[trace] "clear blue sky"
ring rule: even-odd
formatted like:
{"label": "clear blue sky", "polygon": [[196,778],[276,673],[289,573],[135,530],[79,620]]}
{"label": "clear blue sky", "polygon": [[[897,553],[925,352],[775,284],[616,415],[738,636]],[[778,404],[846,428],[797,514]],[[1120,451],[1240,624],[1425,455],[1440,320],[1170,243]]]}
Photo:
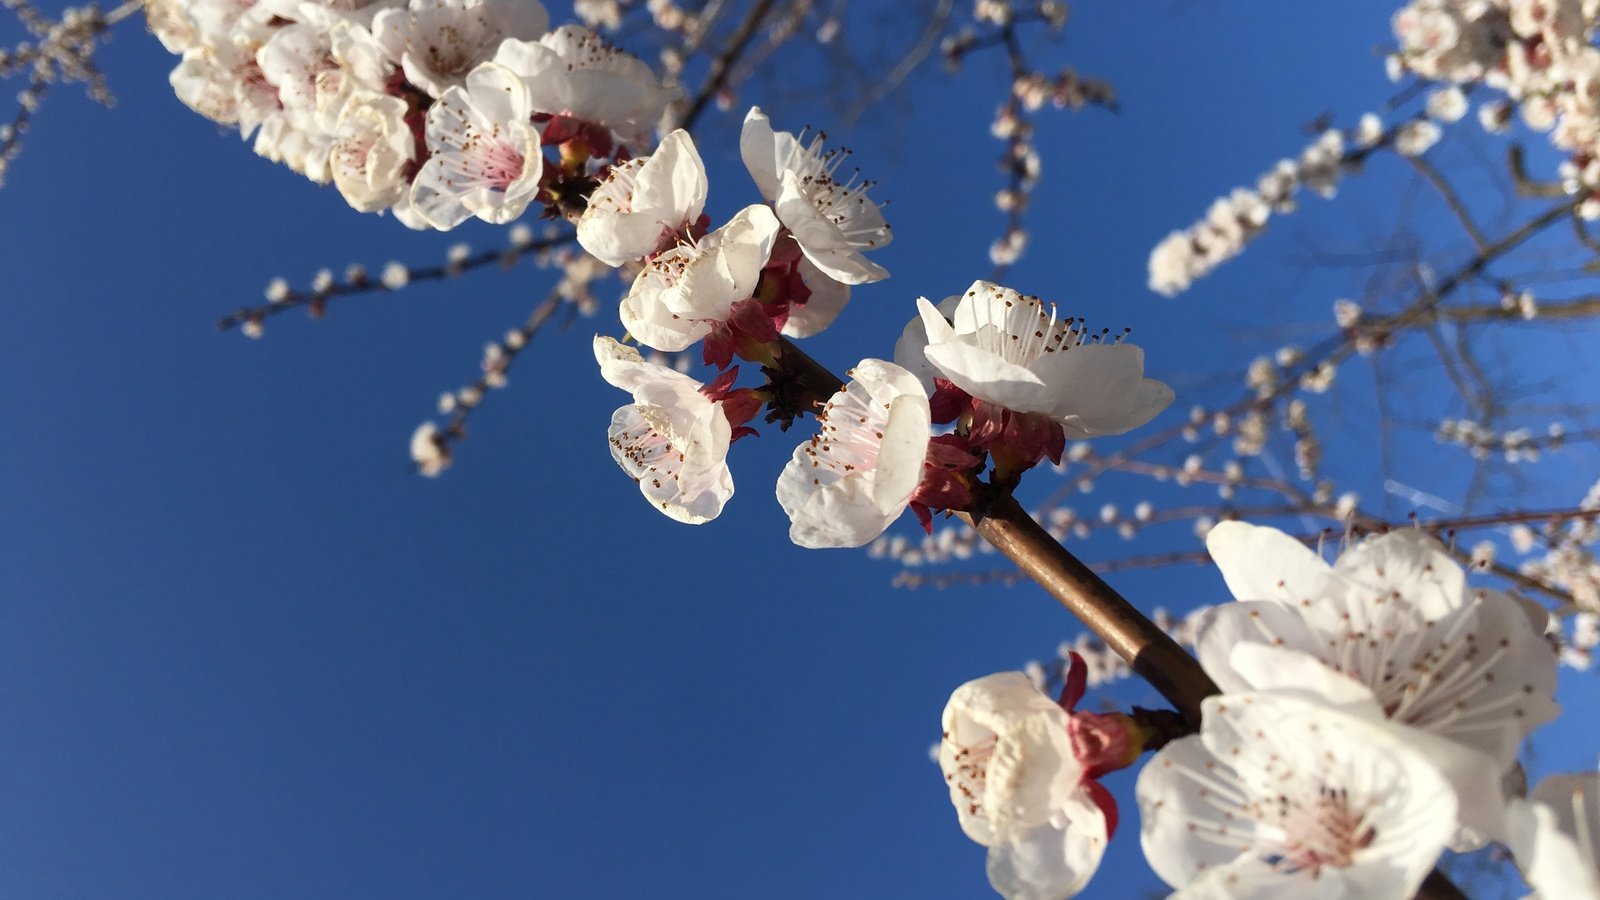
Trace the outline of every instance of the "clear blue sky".
{"label": "clear blue sky", "polygon": [[[165,79],[174,62],[150,36],[128,27],[102,57],[118,106],[106,112],[68,88],[47,102],[0,198],[0,435],[0,897],[96,898],[471,897],[984,897],[983,851],[963,837],[927,750],[949,691],[963,681],[1049,654],[1076,626],[1035,588],[897,592],[893,568],[859,553],[795,549],[771,488],[796,436],[765,430],[734,448],[736,495],[722,519],[695,530],[652,513],[607,457],[603,430],[622,397],[595,374],[588,334],[620,331],[611,314],[542,336],[475,420],[458,465],[436,482],[410,475],[405,442],[440,393],[472,378],[483,342],[522,320],[551,278],[530,268],[341,303],[323,323],[283,316],[258,343],[210,327],[278,274],[303,285],[320,266],[437,261],[455,240],[494,246],[504,235],[476,224],[449,235],[413,235],[262,159],[177,103]],[[1264,316],[1324,328],[1345,272],[1298,273],[1291,264],[1304,238],[1386,229],[1411,177],[1390,162],[1334,205],[1316,201],[1191,296],[1168,302],[1144,289],[1144,261],[1153,242],[1306,141],[1298,126],[1327,109],[1347,124],[1391,93],[1373,48],[1385,42],[1393,3],[1087,2],[1077,4],[1061,58],[1118,86],[1123,113],[1044,114],[1033,249],[1008,281],[1107,326],[1133,325],[1153,374],[1179,387],[1178,417],[1212,373],[1273,344],[1238,333]],[[918,294],[952,294],[986,273],[998,144],[986,136],[998,69],[981,62],[972,80],[925,72],[903,131],[889,141],[837,128],[889,206],[897,240],[878,258],[895,276],[864,290],[812,352],[837,368],[888,353]],[[1179,607],[1226,596],[1214,574],[1190,569],[1120,574],[1114,582],[1143,604]],[[1133,810],[1090,896],[1129,897],[1159,887],[1139,861]],[[757,199],[730,143],[705,147],[715,217]],[[750,94],[783,128],[827,121]],[[1593,742],[1541,757],[1571,767],[1592,759]],[[1548,503],[1571,503],[1580,473],[1555,481]],[[1339,464],[1358,482],[1376,467],[1361,455]],[[1371,409],[1357,398],[1330,414],[1360,421]],[[1144,497],[1107,488],[1084,508]],[[1084,551],[1090,558],[1128,552],[1110,542]],[[1135,685],[1116,699],[1154,702]],[[710,133],[732,135],[734,113]]]}

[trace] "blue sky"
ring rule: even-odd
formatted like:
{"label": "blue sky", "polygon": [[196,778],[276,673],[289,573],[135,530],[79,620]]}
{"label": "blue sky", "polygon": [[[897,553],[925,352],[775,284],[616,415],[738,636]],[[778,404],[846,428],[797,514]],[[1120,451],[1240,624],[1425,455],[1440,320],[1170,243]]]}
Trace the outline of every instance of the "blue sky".
{"label": "blue sky", "polygon": [[[282,316],[259,343],[213,332],[211,323],[280,274],[301,285],[321,266],[437,261],[457,239],[492,247],[504,234],[476,223],[450,235],[412,234],[264,161],[176,102],[165,80],[174,60],[135,26],[104,50],[103,65],[119,103],[107,112],[66,89],[46,103],[0,197],[0,382],[6,396],[0,494],[0,897],[972,897],[986,894],[981,849],[963,838],[927,750],[949,691],[962,682],[1049,653],[1076,625],[1034,588],[895,591],[892,567],[859,554],[793,548],[770,487],[796,439],[771,428],[734,448],[735,499],[716,523],[689,529],[653,513],[607,457],[603,430],[623,396],[595,377],[589,333],[620,332],[613,313],[541,336],[474,421],[458,465],[435,482],[410,475],[405,441],[442,392],[473,377],[482,342],[521,322],[552,276],[529,267],[338,304],[320,324]],[[1175,419],[1214,373],[1275,344],[1249,327],[1326,328],[1331,301],[1355,276],[1294,264],[1307,236],[1353,241],[1389,226],[1413,179],[1395,165],[1377,166],[1335,204],[1312,200],[1242,259],[1176,302],[1144,289],[1144,259],[1155,241],[1307,141],[1298,127],[1326,109],[1347,123],[1391,94],[1378,56],[1393,3],[1338,4],[1080,3],[1058,58],[1117,84],[1125,109],[1041,116],[1044,175],[1030,220],[1034,248],[1008,280],[1105,326],[1132,326],[1153,374],[1179,388]],[[873,115],[843,135],[889,208],[897,240],[877,258],[895,277],[859,292],[836,327],[807,348],[837,369],[890,350],[918,295],[944,296],[987,274],[997,144],[987,136],[999,61],[956,80],[925,71],[905,121],[881,112],[889,137],[873,135]],[[1224,599],[1221,581],[1205,569],[1122,573],[1113,582],[1146,607]],[[1159,888],[1138,860],[1136,818],[1131,811],[1091,896],[1127,897]],[[757,197],[730,142],[705,145],[715,218]],[[1529,505],[1569,505],[1595,462],[1584,455],[1526,488]],[[1357,485],[1376,471],[1368,444],[1335,463]],[[782,128],[827,121],[752,94]],[[1542,754],[1551,765],[1586,766],[1593,742]],[[1328,415],[1364,422],[1371,405],[1353,390]],[[1084,508],[1143,497],[1109,485]],[[1110,695],[1126,703],[1155,699],[1130,685]],[[1089,558],[1128,552],[1111,543],[1088,545]],[[1441,493],[1461,471],[1434,466]],[[732,136],[737,111],[706,133]]]}

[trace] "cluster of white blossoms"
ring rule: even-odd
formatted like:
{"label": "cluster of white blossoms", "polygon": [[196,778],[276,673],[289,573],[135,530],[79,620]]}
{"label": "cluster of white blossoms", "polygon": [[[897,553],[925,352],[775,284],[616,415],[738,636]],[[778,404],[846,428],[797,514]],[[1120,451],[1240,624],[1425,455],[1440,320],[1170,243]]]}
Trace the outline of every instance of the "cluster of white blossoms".
{"label": "cluster of white blossoms", "polygon": [[1593,45],[1600,8],[1598,0],[1415,0],[1396,13],[1392,24],[1400,49],[1389,60],[1390,74],[1397,79],[1407,71],[1428,80],[1446,83],[1462,99],[1443,102],[1458,117],[1467,110],[1460,88],[1486,87],[1497,95],[1479,107],[1479,120],[1488,131],[1503,131],[1515,112],[1530,129],[1549,132],[1553,145],[1570,156],[1561,169],[1567,191],[1584,198],[1578,211],[1587,218],[1600,218],[1600,50]]}
{"label": "cluster of white blossoms", "polygon": [[1163,239],[1152,251],[1148,264],[1150,288],[1171,297],[1239,253],[1264,229],[1270,214],[1293,210],[1293,196],[1303,184],[1325,197],[1332,196],[1342,169],[1355,164],[1372,148],[1390,146],[1402,156],[1420,156],[1441,139],[1443,126],[1458,121],[1469,111],[1468,91],[1484,87],[1497,93],[1479,106],[1478,121],[1488,132],[1505,132],[1516,113],[1529,128],[1550,132],[1551,143],[1569,155],[1560,170],[1567,191],[1583,198],[1577,209],[1585,218],[1600,218],[1600,51],[1593,43],[1600,19],[1600,0],[1415,0],[1395,13],[1392,25],[1399,47],[1388,59],[1390,76],[1399,80],[1406,72],[1443,85],[1429,94],[1421,113],[1386,130],[1377,115],[1365,114],[1350,137],[1355,149],[1346,154],[1342,132],[1327,131],[1296,160],[1283,160],[1251,189],[1242,187],[1215,201],[1204,219]]}
{"label": "cluster of white blossoms", "polygon": [[[790,538],[804,547],[857,547],[872,541],[910,507],[927,526],[933,510],[957,510],[969,504],[987,463],[1008,483],[1046,456],[1058,462],[1066,438],[1122,433],[1149,420],[1172,401],[1170,388],[1144,377],[1142,352],[1132,344],[1088,333],[1080,320],[1058,318],[1038,300],[983,281],[937,308],[925,300],[895,349],[895,360],[863,359],[837,390],[782,339],[811,337],[829,326],[848,301],[851,287],[888,277],[866,254],[889,243],[891,234],[867,182],[841,172],[847,153],[827,148],[824,140],[775,130],[759,108],[752,108],[740,136],[740,155],[764,202],[744,206],[718,228],[705,212],[709,183],[694,141],[682,130],[665,136],[655,153],[613,164],[605,170],[577,224],[577,239],[593,258],[635,272],[619,313],[630,337],[651,350],[676,353],[700,345],[703,361],[721,371],[707,386],[670,369],[644,363],[607,338],[596,343],[606,378],[636,398],[613,417],[610,438],[615,458],[657,509],[679,521],[699,524],[717,516],[734,489],[725,458],[732,442],[755,431],[747,424],[766,405],[770,420],[787,424],[806,412],[816,413],[821,431],[796,449],[777,480],[776,496],[792,523]],[[757,363],[768,380],[759,387],[736,388],[735,357]],[[955,430],[935,436],[932,426],[952,423]]]}
{"label": "cluster of white blossoms", "polygon": [[1345,139],[1343,132],[1331,128],[1305,149],[1297,160],[1283,159],[1259,178],[1255,188],[1240,187],[1213,202],[1205,217],[1186,229],[1173,232],[1157,245],[1149,258],[1149,288],[1168,297],[1186,290],[1193,281],[1241,253],[1249,242],[1263,231],[1271,214],[1293,211],[1300,188],[1306,187],[1326,198],[1334,195],[1344,165]]}
{"label": "cluster of white blossoms", "polygon": [[[601,161],[648,149],[655,124],[676,91],[661,84],[647,66],[575,24],[549,31],[549,18],[538,0],[152,0],[147,18],[166,47],[183,58],[170,77],[178,97],[195,111],[254,140],[255,151],[321,184],[332,182],[352,208],[365,212],[391,211],[407,227],[449,230],[472,216],[497,224],[517,219],[535,201],[558,205],[569,181],[588,178]],[[560,160],[547,162],[544,148],[555,148]]]}
{"label": "cluster of white blossoms", "polygon": [[[1595,776],[1539,788],[1528,802],[1508,793],[1519,747],[1531,730],[1555,717],[1556,652],[1546,637],[1547,614],[1508,593],[1468,589],[1462,568],[1434,539],[1417,530],[1397,531],[1351,547],[1331,565],[1298,541],[1273,529],[1229,521],[1213,528],[1206,544],[1237,601],[1206,609],[1193,618],[1193,639],[1201,665],[1222,691],[1203,703],[1199,733],[1162,743],[1128,719],[1101,719],[1096,741],[1078,740],[1080,729],[1020,674],[983,679],[958,689],[945,713],[946,752],[940,757],[963,828],[990,849],[991,882],[1007,898],[1068,897],[1088,882],[1114,821],[1095,816],[1089,777],[1103,773],[1108,745],[1125,766],[1144,749],[1160,748],[1139,773],[1137,788],[1142,846],[1155,872],[1185,897],[1410,897],[1443,852],[1499,843],[1510,847],[1528,880],[1553,897],[1597,897],[1591,805]],[[1067,694],[1076,701],[1083,677],[1069,673]],[[1011,848],[1027,839],[1026,854]]]}
{"label": "cluster of white blossoms", "polygon": [[1187,290],[1193,282],[1244,251],[1249,242],[1261,234],[1272,214],[1286,214],[1298,208],[1296,198],[1302,187],[1326,199],[1335,196],[1341,178],[1377,147],[1390,146],[1403,157],[1421,156],[1442,136],[1438,122],[1456,121],[1464,111],[1465,98],[1459,89],[1450,88],[1432,96],[1424,114],[1403,121],[1387,129],[1377,114],[1363,114],[1352,133],[1330,128],[1304,149],[1297,159],[1283,159],[1260,177],[1254,187],[1240,187],[1214,201],[1204,218],[1185,229],[1172,232],[1153,249],[1148,264],[1148,285],[1154,291],[1170,297]]}

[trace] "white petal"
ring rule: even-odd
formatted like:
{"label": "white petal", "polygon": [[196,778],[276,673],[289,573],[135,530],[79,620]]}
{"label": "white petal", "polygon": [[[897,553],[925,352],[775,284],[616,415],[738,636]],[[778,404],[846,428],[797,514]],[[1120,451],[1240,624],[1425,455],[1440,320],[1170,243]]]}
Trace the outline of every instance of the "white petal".
{"label": "white petal", "polygon": [[740,139],[740,151],[742,160],[755,182],[764,199],[770,202],[777,198],[780,187],[779,174],[782,160],[786,160],[795,149],[793,138],[786,133],[782,136],[789,139],[780,148],[778,135],[774,131],[767,116],[757,107],[752,107],[748,112],[742,128]]}
{"label": "white petal", "polygon": [[929,342],[928,316],[932,316],[933,327],[942,340],[949,340],[955,334],[946,316],[953,315],[962,298],[958,295],[945,298],[936,308],[925,298],[917,299],[918,315],[907,324],[895,346],[894,362],[914,374],[922,381],[925,390],[931,395],[935,389],[934,378],[941,374],[926,358],[925,349]]}
{"label": "white petal", "polygon": [[798,264],[799,274],[811,294],[805,303],[797,307],[792,306],[788,317],[781,331],[784,336],[799,339],[813,336],[828,328],[850,299],[851,287],[835,280],[823,273],[807,258],[803,257]]}
{"label": "white petal", "polygon": [[809,548],[861,546],[879,535],[904,511],[922,477],[929,439],[930,404],[915,376],[892,363],[868,359],[851,369],[852,381],[830,399],[822,414],[824,433],[797,448],[777,481],[777,498],[792,522],[790,536],[796,544]]}
{"label": "white petal", "polygon": [[1056,403],[1055,391],[1028,368],[1014,364],[984,349],[958,340],[942,343],[930,342],[924,352],[927,359],[942,375],[964,391],[981,400],[1019,412],[1048,412]]}
{"label": "white petal", "polygon": [[1258,684],[1233,669],[1233,651],[1242,643],[1262,643],[1310,653],[1322,651],[1321,642],[1296,612],[1279,604],[1262,601],[1238,601],[1219,605],[1202,611],[1194,620],[1196,656],[1207,673],[1224,693],[1238,692],[1270,688],[1272,684]]}
{"label": "white petal", "polygon": [[1332,568],[1336,574],[1375,590],[1402,594],[1408,603],[1428,618],[1437,618],[1464,605],[1465,575],[1460,565],[1446,553],[1436,540],[1418,529],[1407,528],[1370,538],[1342,553]]}
{"label": "white petal", "polygon": [[1099,865],[1108,841],[1104,815],[1083,790],[1075,792],[1070,802],[1051,821],[1030,830],[1008,834],[991,845],[987,863],[987,874],[994,889],[1008,900],[1058,900],[1075,895],[1087,884]]}
{"label": "white petal", "polygon": [[1525,879],[1541,900],[1600,900],[1600,876],[1593,857],[1571,834],[1562,829],[1556,809],[1548,805],[1516,799],[1508,813],[1508,844]]}
{"label": "white petal", "polygon": [[1300,542],[1278,530],[1229,520],[1213,527],[1206,537],[1207,550],[1220,570],[1231,593],[1237,600],[1269,600],[1295,608],[1323,592],[1331,569],[1320,557]]}
{"label": "white petal", "polygon": [[860,247],[851,240],[834,221],[818,210],[793,171],[786,170],[782,173],[779,193],[774,205],[778,218],[791,231],[806,257],[828,276],[842,283],[854,285],[882,280],[890,276],[887,270],[865,258]]}

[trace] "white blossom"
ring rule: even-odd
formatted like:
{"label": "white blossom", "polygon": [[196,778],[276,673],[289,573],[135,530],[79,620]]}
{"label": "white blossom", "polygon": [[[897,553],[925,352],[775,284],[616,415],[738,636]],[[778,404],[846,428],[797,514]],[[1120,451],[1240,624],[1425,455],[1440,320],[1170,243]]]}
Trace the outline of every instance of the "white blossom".
{"label": "white blossom", "polygon": [[470,72],[492,59],[504,39],[536,40],[546,32],[549,17],[539,0],[412,0],[407,7],[382,10],[372,21],[372,34],[391,59],[400,65],[408,81],[435,98],[442,98],[451,87],[464,87]]}
{"label": "white blossom", "polygon": [[364,93],[344,106],[330,156],[330,166],[334,183],[347,202],[358,211],[371,212],[386,209],[402,198],[410,187],[405,170],[414,158],[415,144],[413,135],[405,120],[407,105],[399,98],[373,93]]}
{"label": "white blossom", "polygon": [[923,360],[972,397],[1018,412],[1042,414],[1062,424],[1069,439],[1124,433],[1149,421],[1172,402],[1173,392],[1163,383],[1143,377],[1143,352],[1132,344],[1091,342],[1077,319],[1058,319],[1053,305],[1047,310],[1040,300],[985,281],[978,281],[959,299],[953,310],[954,325],[925,297],[917,300],[926,343],[919,347],[911,329],[896,351],[897,363],[915,372]]}
{"label": "white blossom", "polygon": [[569,118],[606,129],[622,143],[635,148],[648,145],[648,138],[666,105],[678,96],[677,89],[663,86],[649,67],[633,56],[611,46],[593,32],[576,25],[566,25],[536,40],[508,40],[501,44],[493,59],[522,76],[527,86],[532,109],[538,113]]}
{"label": "white blossom", "polygon": [[931,421],[929,401],[917,376],[894,364],[867,358],[847,373],[851,380],[829,399],[819,414],[820,434],[799,446],[777,480],[777,498],[791,521],[790,538],[798,545],[809,548],[861,546],[881,534],[905,510],[922,477]]}
{"label": "white blossom", "polygon": [[452,454],[434,422],[425,422],[414,431],[410,444],[410,455],[420,474],[429,477],[436,477],[449,466],[452,460]]}
{"label": "white blossom", "polygon": [[1453,85],[1433,92],[1429,95],[1426,105],[1426,110],[1429,117],[1439,122],[1452,123],[1460,120],[1468,110],[1468,101],[1460,88]]}
{"label": "white blossom", "polygon": [[1461,743],[1494,759],[1502,771],[1514,763],[1521,740],[1531,729],[1555,717],[1556,658],[1543,636],[1543,616],[1512,596],[1496,591],[1468,591],[1462,569],[1432,538],[1414,529],[1398,530],[1351,547],[1331,566],[1300,542],[1272,528],[1225,521],[1207,535],[1207,548],[1238,602],[1216,606],[1201,620],[1195,648],[1202,664],[1224,691],[1273,688],[1276,681],[1254,679],[1234,670],[1230,654],[1239,643],[1267,644],[1308,655],[1328,668],[1370,688],[1390,718]]}
{"label": "white blossom", "polygon": [[987,872],[992,886],[1009,900],[1055,900],[1073,895],[1083,887],[1098,866],[1108,840],[1106,818],[1085,787],[1085,773],[1073,750],[1067,712],[1040,693],[1021,672],[1008,672],[971,681],[954,691],[944,711],[939,760],[962,829],[974,842],[989,848]]}
{"label": "white blossom", "polygon": [[1438,125],[1428,119],[1413,119],[1401,125],[1397,130],[1395,140],[1395,148],[1401,155],[1409,157],[1420,156],[1429,150],[1441,137],[1441,131]]}
{"label": "white blossom", "polygon": [[412,187],[411,200],[422,217],[434,228],[447,231],[472,216],[500,225],[518,218],[538,193],[543,164],[538,133],[531,124],[527,93],[520,78],[506,68],[487,62],[468,74],[465,87],[450,87],[427,112],[426,137],[431,156],[418,173]]}
{"label": "white blossom", "polygon": [[1361,148],[1368,148],[1376,145],[1382,137],[1384,131],[1382,122],[1379,116],[1370,112],[1364,114],[1360,117],[1355,135],[1355,144]]}
{"label": "white blossom", "polygon": [[734,303],[751,297],[772,249],[780,225],[769,208],[754,204],[742,210],[724,226],[694,242],[688,238],[651,259],[636,278],[619,309],[623,325],[643,345],[666,352],[682,351],[709,334],[718,323],[726,320]]}
{"label": "white blossom", "polygon": [[1369,710],[1341,710],[1286,694],[1248,693],[1207,698],[1203,703],[1201,734],[1172,741],[1144,766],[1137,783],[1144,852],[1154,871],[1185,898],[1277,898],[1295,896],[1373,900],[1410,898],[1456,829],[1456,797],[1425,749],[1412,744],[1408,731],[1373,717]]}
{"label": "white blossom", "polygon": [[835,175],[849,155],[840,150],[824,150],[824,136],[819,135],[807,145],[790,132],[774,131],[761,109],[753,107],[746,116],[740,140],[741,157],[764,198],[773,205],[779,219],[791,233],[805,255],[824,275],[849,285],[879,281],[889,276],[886,270],[865,258],[864,252],[887,245],[893,237],[878,204],[866,196],[873,183],[857,181],[855,174],[841,180]]}
{"label": "white blossom", "polygon": [[589,197],[588,204],[577,224],[577,240],[592,256],[614,267],[645,257],[657,248],[664,234],[676,234],[701,216],[708,190],[705,168],[689,134],[678,129],[664,138],[654,154],[615,164]]}
{"label": "white blossom", "polygon": [[635,402],[617,409],[612,417],[608,436],[614,461],[639,484],[640,491],[652,505],[672,519],[689,524],[701,524],[717,517],[735,490],[726,458],[733,430],[720,405],[701,392],[702,384],[668,367],[644,360],[637,351],[606,337],[596,336],[593,349],[605,381],[632,394]]}

